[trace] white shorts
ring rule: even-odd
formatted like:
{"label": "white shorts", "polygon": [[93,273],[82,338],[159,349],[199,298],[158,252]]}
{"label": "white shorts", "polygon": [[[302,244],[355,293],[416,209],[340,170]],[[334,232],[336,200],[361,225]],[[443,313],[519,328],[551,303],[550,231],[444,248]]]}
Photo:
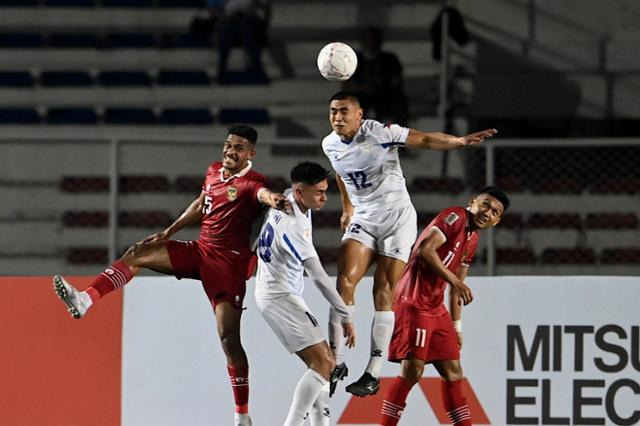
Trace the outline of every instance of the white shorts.
{"label": "white shorts", "polygon": [[417,215],[413,206],[409,205],[403,208],[387,211],[375,216],[370,213],[365,214],[355,213],[341,240],[352,239],[360,242],[378,254],[400,260],[406,263],[410,256],[412,247],[417,237]]}
{"label": "white shorts", "polygon": [[256,298],[256,304],[263,317],[285,347],[291,353],[295,353],[315,344],[325,341],[324,337],[316,319],[302,298],[296,295],[287,295],[271,299]]}

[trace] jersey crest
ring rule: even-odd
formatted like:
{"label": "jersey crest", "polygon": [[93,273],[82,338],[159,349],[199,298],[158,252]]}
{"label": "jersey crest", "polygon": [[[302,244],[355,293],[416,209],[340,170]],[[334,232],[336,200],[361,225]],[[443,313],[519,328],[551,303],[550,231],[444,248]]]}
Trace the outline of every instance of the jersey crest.
{"label": "jersey crest", "polygon": [[237,199],[238,193],[237,188],[230,186],[227,190],[227,199],[231,202],[232,202]]}
{"label": "jersey crest", "polygon": [[453,225],[459,218],[459,216],[455,213],[452,212],[446,217],[444,221],[449,225]]}

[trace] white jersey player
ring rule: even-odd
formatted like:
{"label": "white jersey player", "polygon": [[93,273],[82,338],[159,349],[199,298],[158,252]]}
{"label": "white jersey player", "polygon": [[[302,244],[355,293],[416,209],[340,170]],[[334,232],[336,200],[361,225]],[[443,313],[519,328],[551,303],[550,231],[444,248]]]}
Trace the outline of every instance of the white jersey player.
{"label": "white jersey player", "polygon": [[335,365],[334,358],[315,317],[302,298],[304,283],[303,276],[305,271],[331,305],[338,316],[348,346],[354,346],[355,336],[351,317],[333,282],[323,269],[312,241],[311,210],[319,210],[326,203],[327,179],[327,170],[315,163],[302,162],[291,170],[292,189],[285,193],[292,205],[292,214],[287,214],[271,208],[265,218],[258,241],[258,265],[255,295],[257,305],[263,317],[289,352],[297,354],[309,367],[298,382],[284,426],[303,425],[309,414],[312,426],[329,426],[329,380]]}
{"label": "white jersey player", "polygon": [[[355,302],[354,296],[356,286],[375,260],[377,265],[374,275],[373,295],[375,310],[371,332],[371,349],[369,362],[363,375],[345,389],[357,396],[365,396],[377,393],[379,386],[378,378],[388,347],[394,324],[394,315],[391,309],[394,287],[405,267],[417,234],[417,218],[407,190],[398,155],[398,147],[448,150],[478,144],[497,133],[494,128],[461,137],[435,132],[427,133],[393,124],[385,125],[373,120],[363,120],[363,112],[356,93],[339,92],[330,99],[329,120],[334,131],[322,141],[322,148],[337,174],[336,179],[341,193],[342,209],[341,226],[344,232],[338,258],[338,271],[337,288],[352,314]],[[339,315],[332,309],[329,320],[329,340],[335,355],[337,365],[331,377],[331,395],[335,389],[338,380],[342,380],[349,372],[344,362],[344,343]]]}

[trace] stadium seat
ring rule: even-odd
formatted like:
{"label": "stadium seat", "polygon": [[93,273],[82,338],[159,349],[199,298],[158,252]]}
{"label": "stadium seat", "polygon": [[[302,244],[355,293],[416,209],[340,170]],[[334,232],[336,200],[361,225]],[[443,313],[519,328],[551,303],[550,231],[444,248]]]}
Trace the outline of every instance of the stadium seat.
{"label": "stadium seat", "polygon": [[269,80],[267,76],[264,72],[248,71],[228,71],[222,76],[218,76],[218,83],[225,85],[264,85],[269,83]]}
{"label": "stadium seat", "polygon": [[444,193],[460,194],[464,189],[464,185],[461,179],[457,178],[439,177],[415,177],[410,187],[410,192],[421,192]]}
{"label": "stadium seat", "polygon": [[206,6],[206,0],[157,0],[157,7],[170,7],[191,8],[198,8]]}
{"label": "stadium seat", "polygon": [[0,7],[12,7],[10,6],[26,7],[37,6],[38,4],[38,0],[0,0]]}
{"label": "stadium seat", "polygon": [[93,79],[87,72],[81,71],[43,71],[40,77],[41,82],[43,86],[54,87],[68,86],[69,87],[76,87],[80,86],[84,87],[93,85]]}
{"label": "stadium seat", "polygon": [[265,108],[250,108],[244,109],[224,108],[219,110],[218,116],[220,124],[244,123],[257,125],[260,124],[269,124],[271,120],[269,114]]}
{"label": "stadium seat", "polygon": [[112,124],[154,124],[156,121],[156,117],[152,110],[145,108],[117,108],[113,107],[111,108],[106,108],[104,118],[105,123]]}
{"label": "stadium seat", "polygon": [[179,176],[175,179],[173,187],[176,192],[185,193],[192,193],[195,195],[199,194],[202,190],[203,180],[204,182],[204,176],[190,176],[182,175],[184,176]]}
{"label": "stadium seat", "polygon": [[543,251],[541,258],[543,263],[548,264],[593,264],[596,260],[596,255],[594,249],[590,248],[548,248]]}
{"label": "stadium seat", "polygon": [[534,193],[557,193],[580,194],[586,187],[586,183],[580,179],[572,176],[560,176],[546,179],[543,178],[537,179],[530,186],[531,191]]}
{"label": "stadium seat", "polygon": [[499,228],[514,229],[520,229],[524,228],[524,219],[522,214],[518,213],[507,212],[501,220],[499,224]]}
{"label": "stadium seat", "polygon": [[590,187],[590,192],[598,194],[627,194],[631,195],[640,193],[640,178],[635,176],[625,176],[627,177],[607,178],[599,180]]}
{"label": "stadium seat", "polygon": [[97,247],[68,247],[66,254],[66,259],[69,264],[98,264],[105,265],[108,261],[108,249],[104,247]]}
{"label": "stadium seat", "polygon": [[105,45],[106,48],[122,49],[125,48],[149,48],[157,46],[155,35],[148,33],[113,33],[106,36]]}
{"label": "stadium seat", "polygon": [[586,215],[585,224],[588,229],[634,229],[638,227],[638,219],[634,213],[592,213]]}
{"label": "stadium seat", "polygon": [[62,221],[65,227],[80,228],[103,228],[109,226],[109,213],[106,211],[68,211],[63,214]]}
{"label": "stadium seat", "polygon": [[207,73],[201,70],[161,70],[158,75],[157,82],[159,85],[180,86],[193,86],[210,85],[211,81]]}
{"label": "stadium seat", "polygon": [[170,33],[162,35],[162,47],[169,48],[214,48],[213,42],[210,38],[197,37],[189,33]]}
{"label": "stadium seat", "polygon": [[153,0],[102,0],[101,4],[105,7],[153,7]]}
{"label": "stadium seat", "polygon": [[169,226],[173,221],[171,216],[167,212],[161,211],[127,211],[125,212],[120,212],[118,216],[118,224],[123,227],[148,228],[161,228]]}
{"label": "stadium seat", "polygon": [[99,73],[97,80],[98,84],[105,86],[144,86],[146,87],[151,86],[151,79],[146,71],[103,71]]}
{"label": "stadium seat", "polygon": [[95,7],[95,0],[45,0],[44,3],[45,6],[60,7]]}
{"label": "stadium seat", "polygon": [[109,191],[110,185],[110,181],[108,177],[102,176],[64,176],[60,182],[60,189],[65,192],[105,192]]}
{"label": "stadium seat", "polygon": [[36,109],[32,108],[20,108],[2,107],[0,110],[0,124],[35,124],[40,122],[40,117]]}
{"label": "stadium seat", "polygon": [[340,225],[340,221],[342,213],[341,211],[330,211],[320,210],[312,213],[312,219],[314,228],[322,228],[326,227],[339,229]]}
{"label": "stadium seat", "polygon": [[213,123],[213,118],[209,109],[201,108],[195,109],[197,108],[171,108],[169,109],[164,109],[161,114],[160,119],[160,123],[171,125],[208,125]]}
{"label": "stadium seat", "polygon": [[3,48],[43,48],[45,45],[45,39],[43,35],[39,33],[0,33],[0,46]]}
{"label": "stadium seat", "polygon": [[119,182],[119,188],[120,192],[125,193],[154,192],[166,192],[170,190],[171,186],[168,179],[164,176],[156,175],[129,175],[120,177]]}
{"label": "stadium seat", "polygon": [[54,108],[49,108],[47,115],[47,122],[51,124],[98,124],[98,115],[93,107],[78,107],[74,108],[66,107],[58,107]]}
{"label": "stadium seat", "polygon": [[505,191],[509,193],[517,192],[521,192],[525,190],[525,186],[520,177],[511,175],[507,175],[503,176],[497,177],[496,182],[498,187]]}
{"label": "stadium seat", "polygon": [[567,213],[539,213],[537,214],[532,214],[527,222],[527,226],[533,228],[556,228],[563,229],[574,228],[576,229],[581,227],[582,222],[579,214]]}
{"label": "stadium seat", "polygon": [[633,247],[635,248],[608,248],[603,250],[601,254],[601,263],[606,264],[640,264],[640,248]]}
{"label": "stadium seat", "polygon": [[535,255],[530,248],[496,248],[496,264],[533,264],[536,260]]}
{"label": "stadium seat", "polygon": [[89,48],[94,49],[102,46],[102,41],[99,36],[93,33],[54,33],[49,38],[49,46],[56,48]]}
{"label": "stadium seat", "polygon": [[26,71],[0,71],[0,86],[13,87],[22,87],[20,88],[33,87],[34,85],[34,80],[30,72]]}

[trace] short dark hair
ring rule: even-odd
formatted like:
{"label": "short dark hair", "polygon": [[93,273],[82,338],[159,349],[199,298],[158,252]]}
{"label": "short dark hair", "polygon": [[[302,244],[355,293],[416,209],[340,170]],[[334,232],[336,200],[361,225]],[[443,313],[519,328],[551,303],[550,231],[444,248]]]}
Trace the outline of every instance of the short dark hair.
{"label": "short dark hair", "polygon": [[505,212],[510,206],[510,201],[506,193],[499,188],[495,186],[487,186],[480,191],[479,194],[487,194],[495,198],[502,203],[504,209],[503,212]]}
{"label": "short dark hair", "polygon": [[335,100],[350,100],[355,102],[359,105],[361,104],[360,99],[358,93],[351,91],[340,91],[336,93],[330,98],[329,103]]}
{"label": "short dark hair", "polygon": [[257,143],[258,135],[257,130],[250,126],[242,124],[235,124],[227,128],[228,134],[232,134],[243,138],[247,140],[251,143],[255,145]]}
{"label": "short dark hair", "polygon": [[290,177],[292,183],[304,183],[310,185],[314,185],[328,178],[329,171],[319,164],[309,161],[305,161],[298,164],[291,170]]}

